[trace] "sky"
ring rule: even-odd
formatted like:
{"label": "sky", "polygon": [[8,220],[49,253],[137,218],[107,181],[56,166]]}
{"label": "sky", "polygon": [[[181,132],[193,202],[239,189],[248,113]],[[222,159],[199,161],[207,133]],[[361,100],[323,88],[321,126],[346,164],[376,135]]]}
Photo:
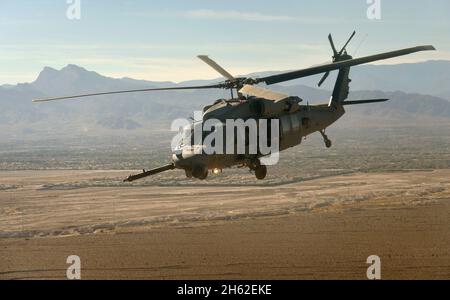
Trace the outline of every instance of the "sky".
{"label": "sky", "polygon": [[[433,44],[439,50],[434,53],[428,52],[391,60],[383,63],[398,63],[422,61],[432,59],[450,59],[450,0],[332,0],[326,1],[286,0],[269,1],[257,0],[236,1],[200,0],[30,0],[0,0],[0,84],[13,84],[33,81],[45,66],[59,69],[69,64],[76,64],[104,75],[118,78],[127,77],[157,81],[180,81],[218,78],[217,73],[195,57],[200,54],[208,54],[233,74],[240,75],[255,72],[289,70],[307,67],[329,61],[332,57],[327,35],[332,32],[337,47],[342,46],[353,30],[357,30],[357,35],[347,49],[355,57],[419,45]],[[380,19],[368,18],[368,9],[374,7],[373,1],[380,1]],[[75,9],[78,1],[80,10]]]}

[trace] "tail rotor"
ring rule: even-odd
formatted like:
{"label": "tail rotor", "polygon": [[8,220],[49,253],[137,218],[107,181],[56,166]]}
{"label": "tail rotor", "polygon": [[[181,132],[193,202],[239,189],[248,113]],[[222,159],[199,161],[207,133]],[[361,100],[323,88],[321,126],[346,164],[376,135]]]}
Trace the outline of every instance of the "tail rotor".
{"label": "tail rotor", "polygon": [[[331,34],[328,35],[328,39],[333,52],[333,63],[353,58],[347,54],[346,48],[356,34],[355,30],[351,35],[350,37],[342,48],[339,52],[337,51]],[[319,82],[318,85],[320,88],[322,85],[330,75],[330,71],[327,71],[323,76]]]}

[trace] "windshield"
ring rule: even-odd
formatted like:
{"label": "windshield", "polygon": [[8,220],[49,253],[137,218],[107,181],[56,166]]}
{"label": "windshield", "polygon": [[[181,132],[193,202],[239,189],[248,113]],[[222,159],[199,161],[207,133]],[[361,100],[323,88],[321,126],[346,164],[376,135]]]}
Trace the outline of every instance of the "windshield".
{"label": "windshield", "polygon": [[187,146],[191,145],[192,130],[192,126],[190,125],[187,126],[183,128],[181,143],[180,146]]}

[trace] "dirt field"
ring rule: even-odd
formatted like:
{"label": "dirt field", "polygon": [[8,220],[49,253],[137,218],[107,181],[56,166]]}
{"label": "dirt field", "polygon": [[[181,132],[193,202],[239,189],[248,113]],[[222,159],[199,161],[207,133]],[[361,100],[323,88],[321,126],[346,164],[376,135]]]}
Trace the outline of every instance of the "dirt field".
{"label": "dirt field", "polygon": [[65,278],[67,257],[74,254],[80,256],[82,263],[82,278],[87,279],[217,279],[366,279],[367,256],[378,255],[382,260],[382,279],[450,279],[450,170],[380,173],[357,173],[269,187],[247,186],[123,187],[118,184],[109,186],[94,186],[85,184],[106,177],[126,178],[130,171],[22,171],[0,172],[0,279],[51,278]]}

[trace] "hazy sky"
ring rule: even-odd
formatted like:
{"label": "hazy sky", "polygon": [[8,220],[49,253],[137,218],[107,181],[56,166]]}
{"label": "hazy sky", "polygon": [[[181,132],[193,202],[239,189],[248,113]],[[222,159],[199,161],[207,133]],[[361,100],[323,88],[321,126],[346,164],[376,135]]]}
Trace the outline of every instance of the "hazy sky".
{"label": "hazy sky", "polygon": [[81,0],[81,20],[69,20],[67,16],[68,2],[77,0],[0,0],[0,84],[33,81],[44,66],[60,68],[68,64],[76,64],[112,77],[131,77],[140,79],[181,81],[185,80],[218,77],[216,73],[196,58],[196,54],[208,54],[234,74],[243,74],[258,71],[295,69],[325,62],[330,59],[331,53],[327,39],[328,33],[333,32],[337,45],[341,45],[355,28],[359,33],[348,49],[351,54],[358,56],[424,44],[434,44],[440,51],[395,59],[389,63],[434,59],[450,59],[450,0],[381,0],[381,20],[370,20],[367,16],[367,0],[300,1],[296,0],[261,1],[169,0],[160,1],[144,0]]}

